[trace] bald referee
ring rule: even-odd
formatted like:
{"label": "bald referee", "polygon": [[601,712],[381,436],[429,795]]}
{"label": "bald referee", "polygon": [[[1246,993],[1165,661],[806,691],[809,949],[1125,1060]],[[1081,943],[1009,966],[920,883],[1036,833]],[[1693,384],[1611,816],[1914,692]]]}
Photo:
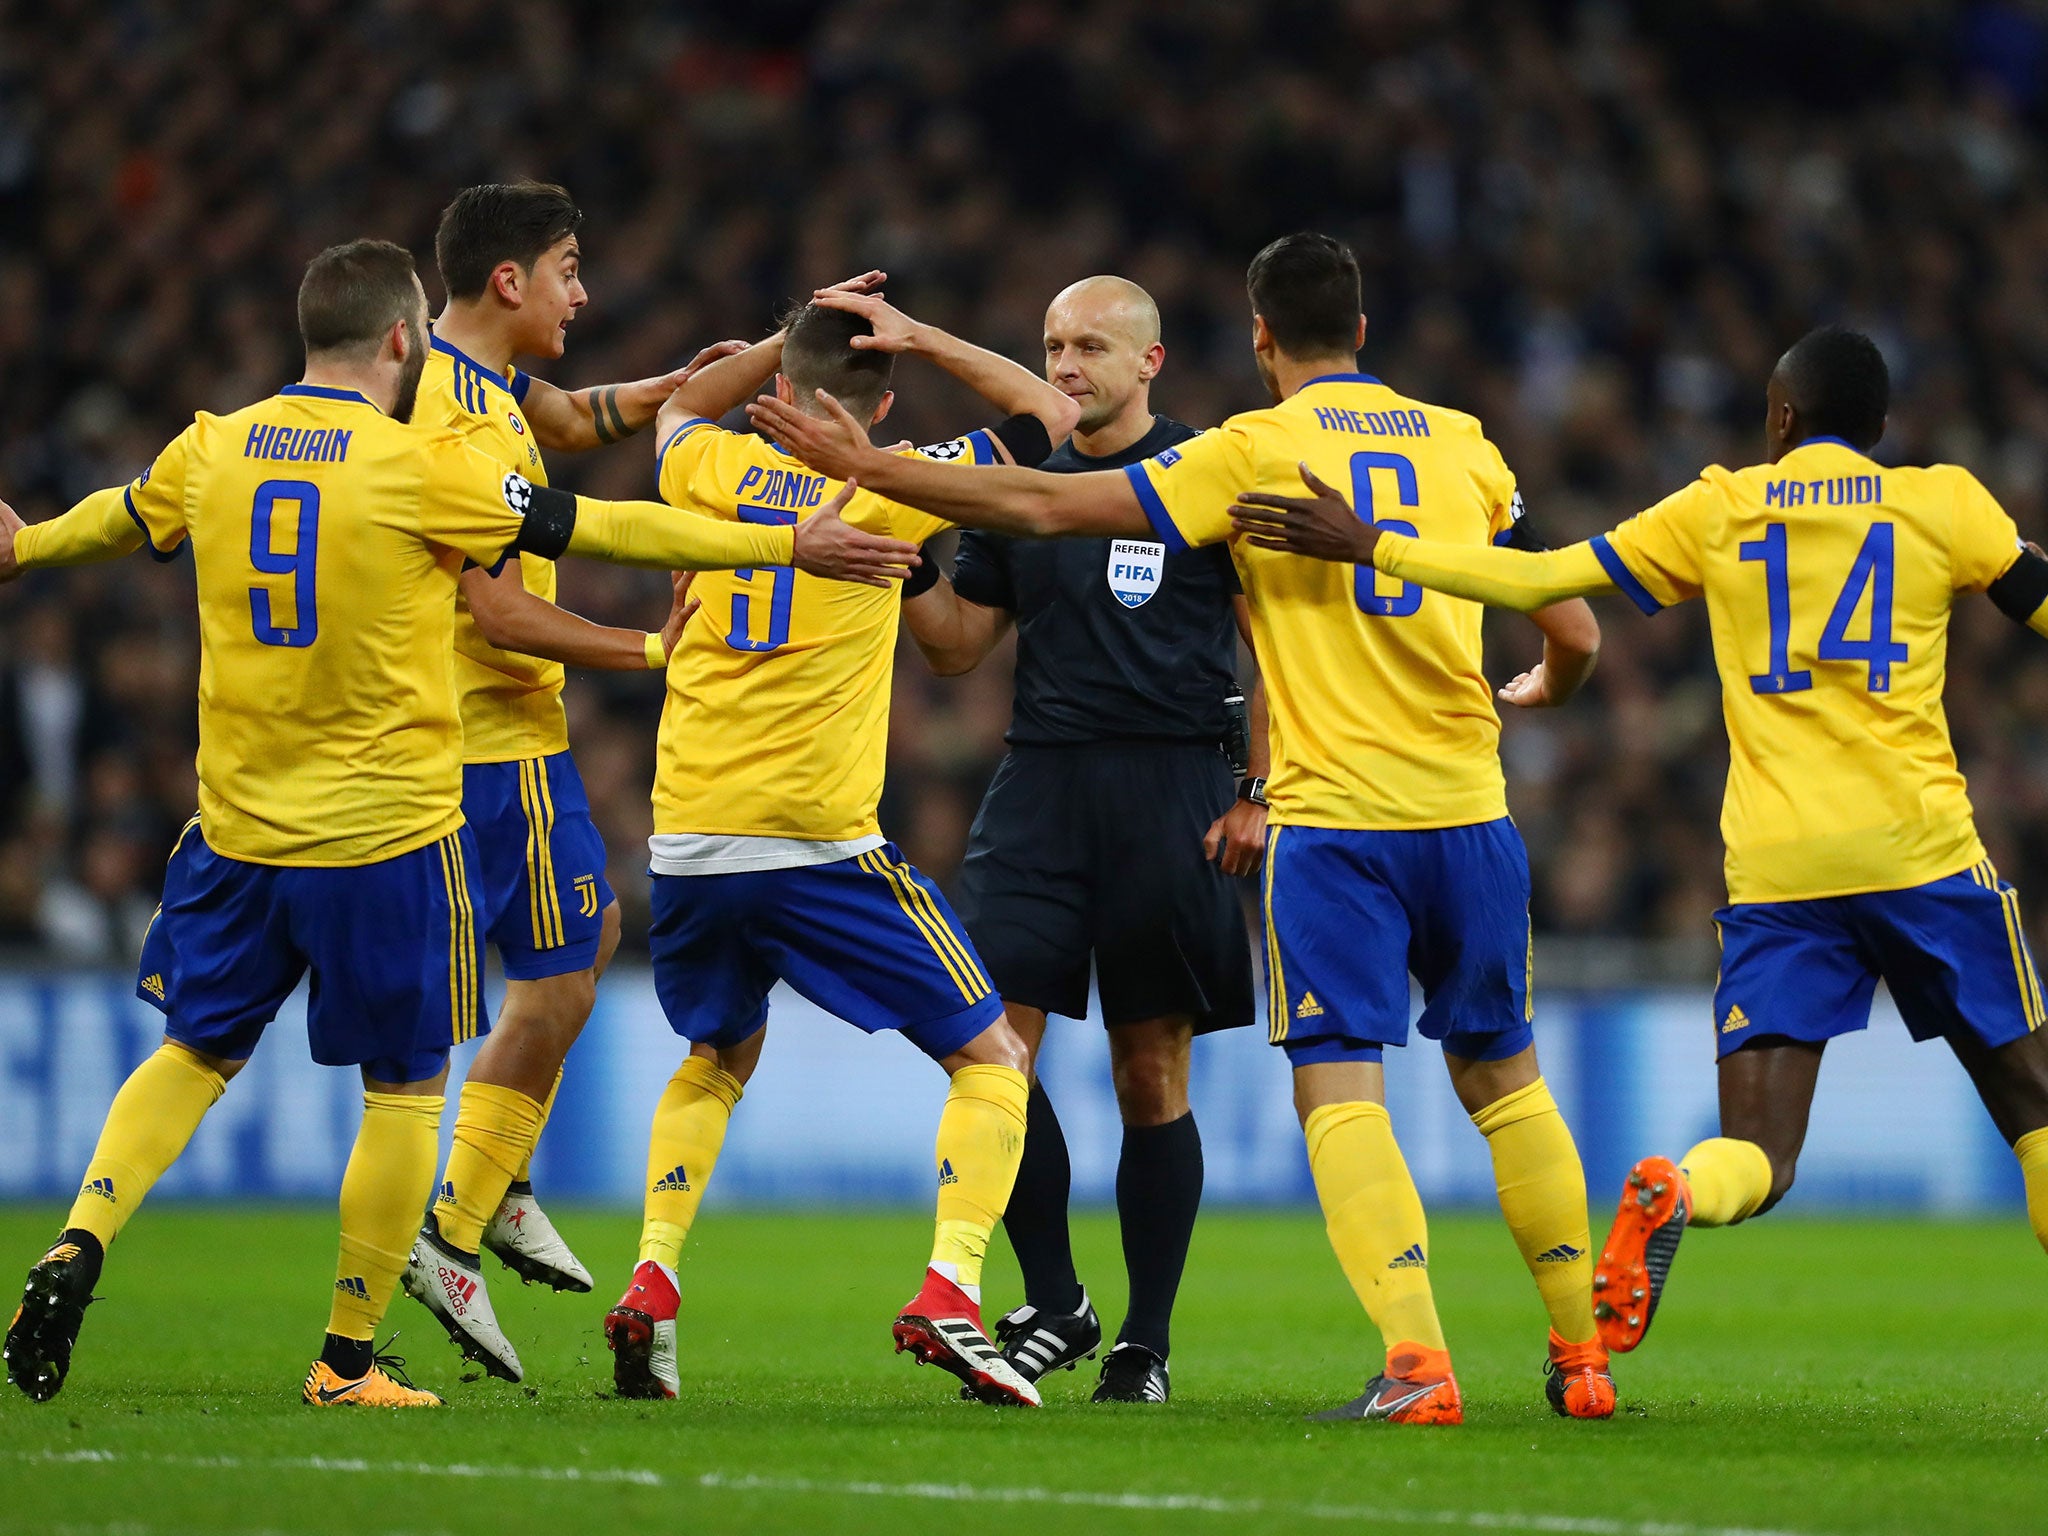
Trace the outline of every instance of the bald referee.
{"label": "bald referee", "polygon": [[[957,907],[1018,1031],[1037,1054],[1050,1013],[1085,1019],[1093,959],[1124,1132],[1116,1192],[1130,1292],[1129,1312],[1094,1393],[1095,1402],[1165,1402],[1171,1314],[1200,1200],[1204,1161],[1187,1091],[1192,1036],[1253,1021],[1250,947],[1234,877],[1255,873],[1264,854],[1266,753],[1262,691],[1254,688],[1248,725],[1235,672],[1239,636],[1251,643],[1246,608],[1226,546],[1170,552],[1159,542],[1098,538],[1041,541],[965,532],[950,584],[926,561],[904,604],[907,626],[936,674],[964,674],[986,657],[1014,622],[1018,640],[1010,747],[973,825]],[[1156,305],[1140,286],[1104,275],[1073,284],[1053,300],[1045,319],[1046,377],[1082,407],[1076,432],[1041,467],[1066,473],[1125,467],[1198,434],[1150,410],[1149,387],[1165,360]],[[1006,1358],[1032,1380],[1095,1352],[1103,1330],[1074,1269],[1068,1232],[1069,1152],[1053,1105],[1033,1074],[1024,1159],[1004,1221],[1025,1278],[1026,1300],[995,1327]],[[1235,727],[1247,766],[1236,782],[1225,750]]]}

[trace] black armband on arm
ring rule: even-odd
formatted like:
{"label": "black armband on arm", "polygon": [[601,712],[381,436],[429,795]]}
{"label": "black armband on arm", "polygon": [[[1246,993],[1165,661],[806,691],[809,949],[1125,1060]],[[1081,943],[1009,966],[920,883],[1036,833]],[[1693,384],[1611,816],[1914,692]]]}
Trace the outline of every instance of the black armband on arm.
{"label": "black armband on arm", "polygon": [[530,502],[513,548],[550,559],[558,559],[566,552],[577,521],[576,496],[554,487],[531,486]]}
{"label": "black armband on arm", "polygon": [[1053,449],[1048,429],[1040,419],[1031,415],[1018,415],[1010,418],[992,430],[992,435],[1002,443],[1017,466],[1035,469],[1049,457]]}
{"label": "black armband on arm", "polygon": [[1497,545],[1528,553],[1539,553],[1547,551],[1553,547],[1533,531],[1527,518],[1519,518],[1504,534],[1495,539]]}
{"label": "black armband on arm", "polygon": [[934,588],[944,574],[930,545],[926,544],[919,549],[920,562],[902,584],[902,597],[906,601],[917,597]]}
{"label": "black armband on arm", "polygon": [[2048,558],[2032,545],[2025,545],[2011,568],[1987,587],[1986,592],[1999,610],[2017,623],[2027,624],[2048,597]]}

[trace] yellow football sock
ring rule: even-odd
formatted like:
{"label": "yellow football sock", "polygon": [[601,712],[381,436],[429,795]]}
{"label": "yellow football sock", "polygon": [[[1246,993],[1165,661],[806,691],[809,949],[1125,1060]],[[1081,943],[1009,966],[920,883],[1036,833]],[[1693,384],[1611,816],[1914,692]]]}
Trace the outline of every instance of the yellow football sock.
{"label": "yellow football sock", "polygon": [[743,1093],[743,1084],[709,1058],[688,1056],[666,1086],[655,1113],[650,1134],[643,1226],[637,1258],[675,1268],[716,1163],[732,1112]]}
{"label": "yellow football sock", "polygon": [[[558,1095],[563,1075],[562,1069],[558,1068],[547,1096],[541,1105],[540,1124],[535,1133],[534,1148],[550,1117]],[[530,1183],[533,1151],[531,1146],[513,1177],[511,1183]]]}
{"label": "yellow football sock", "polygon": [[1591,1305],[1592,1262],[1585,1178],[1575,1142],[1542,1078],[1499,1099],[1471,1116],[1473,1123],[1488,1140],[1502,1212],[1535,1281],[1555,1332],[1567,1343],[1581,1343],[1596,1337]]}
{"label": "yellow football sock", "polygon": [[225,1089],[225,1080],[188,1048],[166,1041],[127,1078],[112,1103],[65,1227],[89,1232],[109,1246],[156,1182],[181,1153],[200,1122]]}
{"label": "yellow football sock", "polygon": [[2035,1233],[2044,1248],[2048,1248],[2048,1127],[2022,1135],[2014,1144],[2013,1150],[2020,1164],[2025,1182],[2028,1212]]}
{"label": "yellow football sock", "polygon": [[445,1107],[445,1095],[405,1095],[364,1092],[365,1113],[343,1178],[340,1195],[341,1236],[328,1332],[346,1338],[369,1341],[387,1309],[419,1226],[419,1213],[432,1186],[440,1120]]}
{"label": "yellow football sock", "polygon": [[1028,1079],[1017,1068],[977,1063],[955,1071],[934,1141],[939,1181],[932,1265],[952,1265],[950,1278],[961,1287],[979,1286],[988,1237],[1009,1202],[1021,1161],[1029,1095]]}
{"label": "yellow football sock", "polygon": [[1422,1203],[1396,1141],[1384,1106],[1367,1101],[1322,1105],[1311,1112],[1304,1125],[1308,1154],[1330,1241],[1348,1280],[1390,1349],[1405,1342],[1440,1351],[1446,1347],[1427,1275],[1427,1232]]}
{"label": "yellow football sock", "polygon": [[1767,1155],[1753,1142],[1717,1136],[1697,1144],[1679,1160],[1695,1202],[1689,1224],[1710,1227],[1729,1225],[1749,1217],[1769,1196],[1773,1171]]}
{"label": "yellow football sock", "polygon": [[432,1208],[442,1239],[463,1252],[477,1252],[483,1231],[495,1214],[514,1175],[530,1155],[545,1119],[544,1104],[517,1090],[494,1084],[466,1082],[462,1089],[448,1162]]}

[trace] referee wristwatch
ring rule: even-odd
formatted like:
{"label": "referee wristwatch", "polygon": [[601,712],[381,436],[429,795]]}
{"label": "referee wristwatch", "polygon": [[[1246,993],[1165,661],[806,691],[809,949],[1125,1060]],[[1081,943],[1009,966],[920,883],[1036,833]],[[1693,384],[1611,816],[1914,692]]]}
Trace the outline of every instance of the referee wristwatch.
{"label": "referee wristwatch", "polygon": [[1265,776],[1249,776],[1240,780],[1237,789],[1237,799],[1263,807],[1267,806],[1266,791],[1267,780]]}

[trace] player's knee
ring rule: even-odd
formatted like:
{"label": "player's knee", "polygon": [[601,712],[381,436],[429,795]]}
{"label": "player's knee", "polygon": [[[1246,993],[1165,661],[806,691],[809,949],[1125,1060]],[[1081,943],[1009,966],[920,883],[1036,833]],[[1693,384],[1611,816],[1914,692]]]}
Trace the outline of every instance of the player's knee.
{"label": "player's knee", "polygon": [[216,1056],[197,1050],[183,1042],[175,1041],[166,1035],[163,1043],[190,1056],[203,1067],[217,1075],[224,1083],[233,1079],[247,1064],[249,1058],[234,1059]]}
{"label": "player's knee", "polygon": [[622,931],[622,919],[620,906],[616,898],[605,907],[601,916],[601,931],[592,974],[594,980],[601,977],[614,957],[621,941]]}
{"label": "player's knee", "polygon": [[752,1035],[734,1045],[724,1046],[697,1044],[692,1047],[691,1055],[710,1059],[722,1070],[743,1085],[749,1081],[757,1066],[765,1043],[765,1025]]}
{"label": "player's knee", "polygon": [[1032,1052],[1023,1038],[1006,1018],[1000,1018],[956,1051],[942,1059],[941,1065],[950,1073],[969,1065],[991,1065],[1009,1067],[1021,1073],[1028,1073],[1032,1063]]}
{"label": "player's knee", "polygon": [[1188,1113],[1188,1061],[1184,1051],[1154,1048],[1112,1053],[1113,1085],[1123,1123],[1132,1126],[1154,1126],[1168,1123]]}

